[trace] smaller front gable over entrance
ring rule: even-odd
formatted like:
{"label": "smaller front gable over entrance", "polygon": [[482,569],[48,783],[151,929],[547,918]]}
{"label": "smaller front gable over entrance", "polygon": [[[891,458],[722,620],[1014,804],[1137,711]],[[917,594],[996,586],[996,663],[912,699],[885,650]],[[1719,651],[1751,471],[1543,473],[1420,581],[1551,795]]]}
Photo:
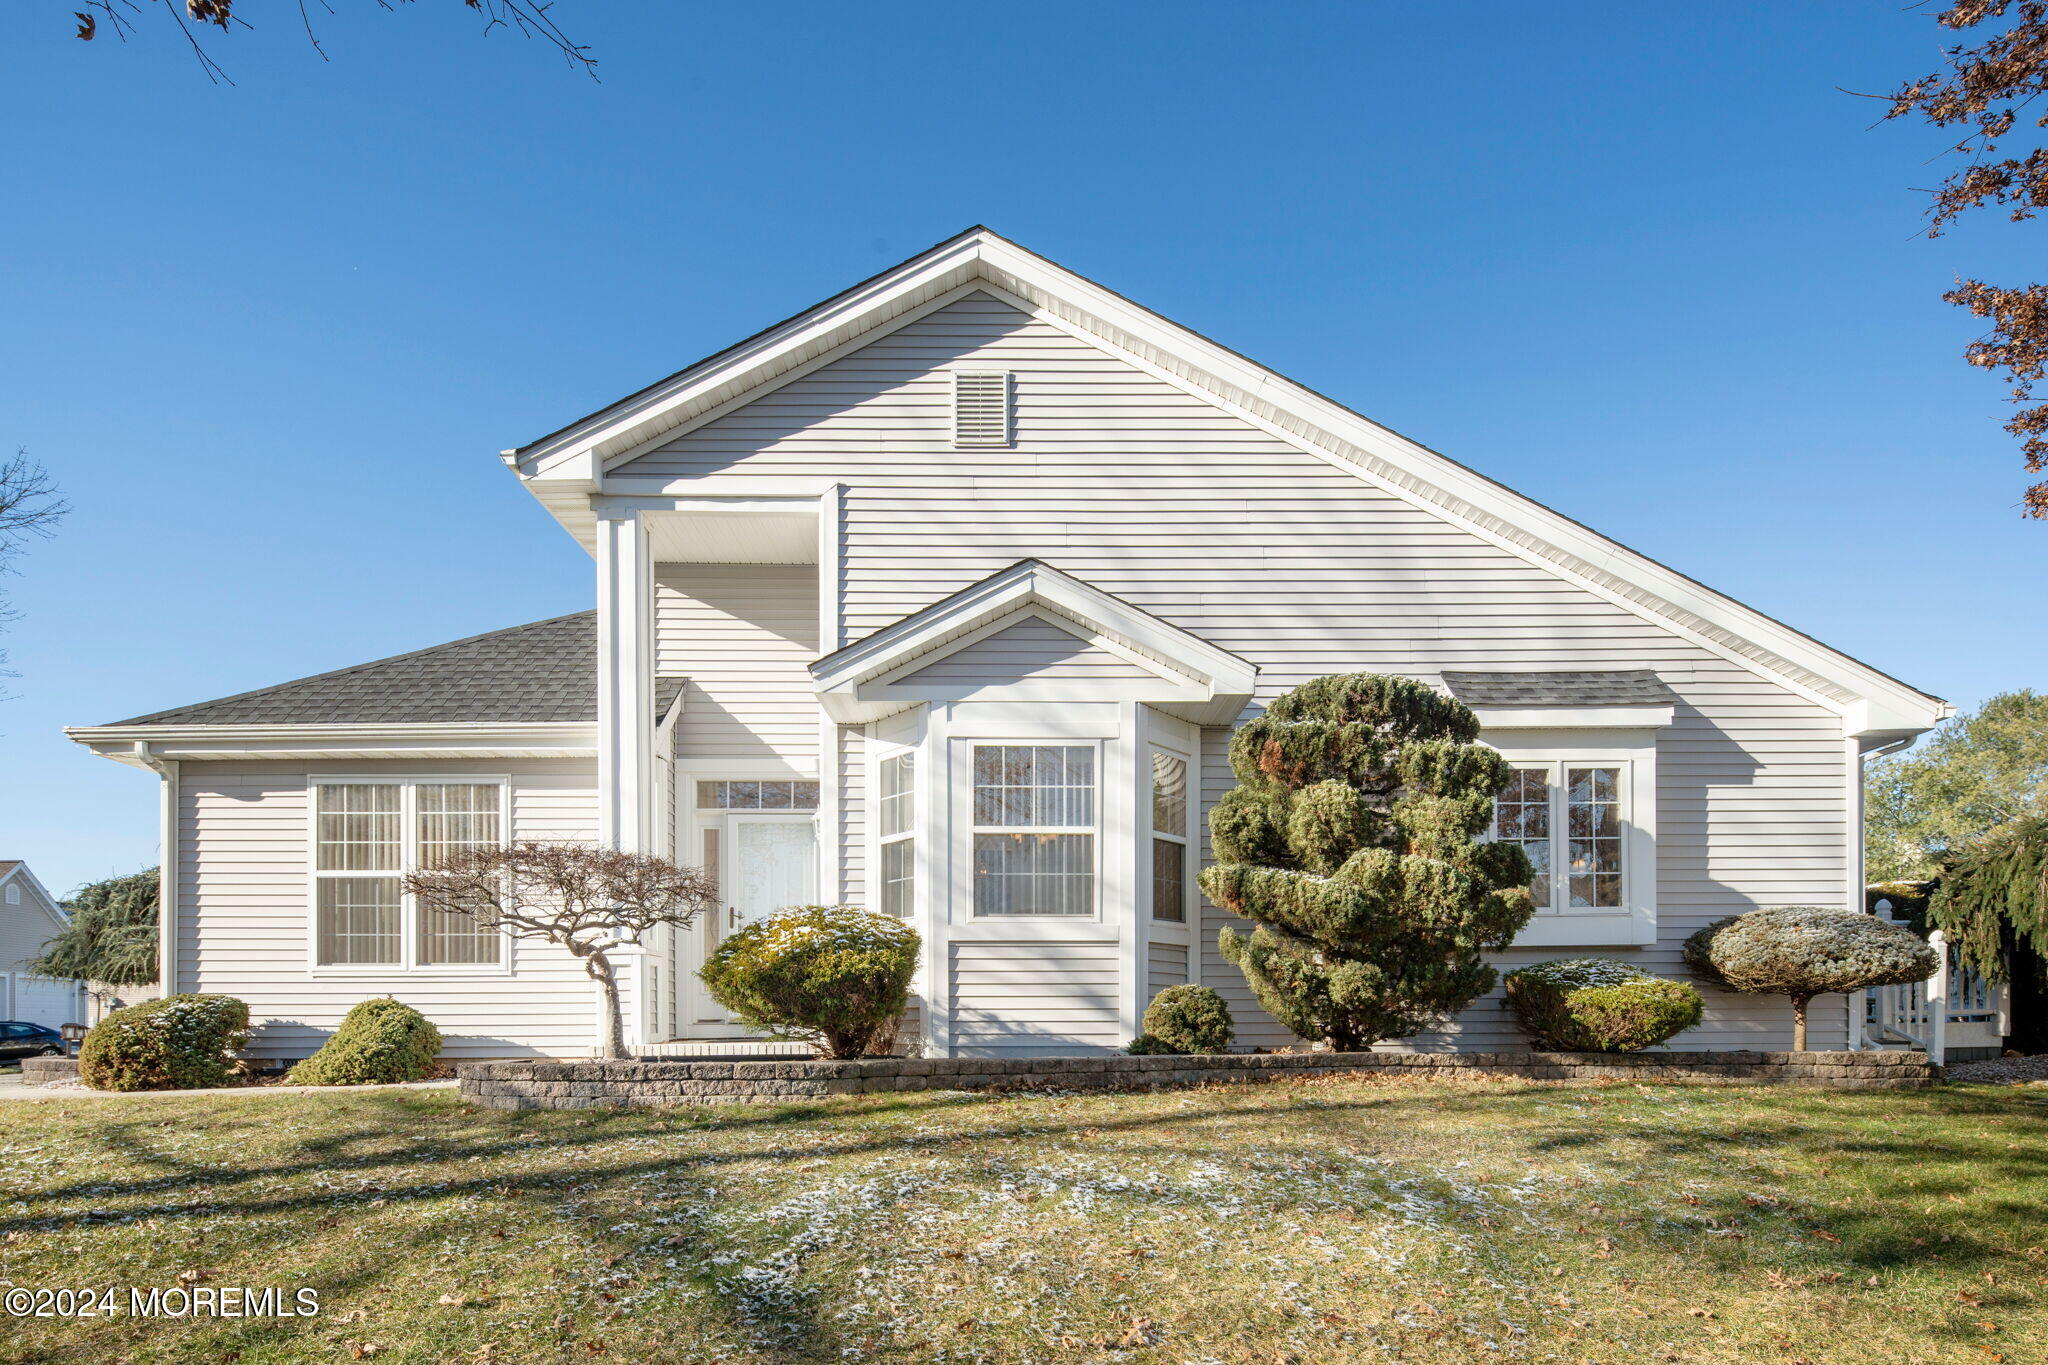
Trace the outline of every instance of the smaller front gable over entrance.
{"label": "smaller front gable over entrance", "polygon": [[1228,724],[1236,718],[1252,695],[1258,670],[1244,659],[1040,561],[1026,559],[816,662],[811,669],[821,703],[832,717],[849,725],[869,722],[926,702],[963,700],[996,695],[1015,700],[1110,699],[1146,702],[1198,724]]}

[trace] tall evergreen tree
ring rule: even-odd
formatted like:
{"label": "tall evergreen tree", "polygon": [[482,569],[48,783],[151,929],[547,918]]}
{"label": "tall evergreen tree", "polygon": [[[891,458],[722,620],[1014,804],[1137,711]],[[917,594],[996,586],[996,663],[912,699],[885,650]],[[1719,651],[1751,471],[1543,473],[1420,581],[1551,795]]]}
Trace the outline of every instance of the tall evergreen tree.
{"label": "tall evergreen tree", "polygon": [[70,925],[46,943],[40,955],[28,965],[32,972],[117,986],[154,985],[158,977],[159,869],[152,869],[108,879],[82,887],[64,906],[70,917]]}
{"label": "tall evergreen tree", "polygon": [[1506,948],[1532,914],[1531,865],[1518,845],[1479,841],[1512,770],[1498,752],[1475,743],[1478,721],[1464,705],[1425,685],[1392,676],[1363,673],[1319,678],[1277,699],[1233,737],[1231,763],[1240,784],[1222,798],[1210,817],[1216,864],[1201,873],[1201,886],[1221,906],[1255,923],[1250,935],[1223,928],[1220,950],[1242,972],[1266,1010],[1300,1036],[1350,1051],[1421,1031],[1486,992],[1496,979],[1482,954]]}

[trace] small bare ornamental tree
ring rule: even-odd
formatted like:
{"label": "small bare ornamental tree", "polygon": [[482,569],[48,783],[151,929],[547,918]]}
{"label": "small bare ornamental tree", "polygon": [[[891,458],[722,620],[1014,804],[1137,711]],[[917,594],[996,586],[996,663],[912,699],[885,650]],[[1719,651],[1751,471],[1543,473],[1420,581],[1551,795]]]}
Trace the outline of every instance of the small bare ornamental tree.
{"label": "small bare ornamental tree", "polygon": [[607,1009],[607,1027],[598,1055],[610,1058],[624,1057],[623,1021],[614,951],[639,945],[659,925],[686,926],[716,902],[717,883],[700,868],[681,866],[657,857],[582,844],[534,841],[454,852],[436,866],[407,874],[403,882],[424,911],[468,916],[482,926],[560,945],[577,958],[601,990]]}

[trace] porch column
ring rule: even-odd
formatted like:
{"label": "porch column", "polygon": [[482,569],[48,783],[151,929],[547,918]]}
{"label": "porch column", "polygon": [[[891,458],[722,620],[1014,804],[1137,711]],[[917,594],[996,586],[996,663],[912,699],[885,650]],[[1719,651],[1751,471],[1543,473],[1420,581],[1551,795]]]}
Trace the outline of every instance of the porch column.
{"label": "porch column", "polygon": [[597,605],[599,842],[631,852],[654,849],[651,810],[653,803],[653,574],[646,529],[637,510],[598,508]]}
{"label": "porch column", "polygon": [[[631,852],[655,852],[651,812],[654,806],[653,627],[653,574],[647,529],[637,510],[597,505],[598,838],[601,845]],[[660,953],[659,947],[621,954],[618,966],[625,1044],[630,1051],[647,1041],[645,1022],[649,997],[649,952]],[[596,1026],[604,1028],[603,1007],[598,1004]]]}

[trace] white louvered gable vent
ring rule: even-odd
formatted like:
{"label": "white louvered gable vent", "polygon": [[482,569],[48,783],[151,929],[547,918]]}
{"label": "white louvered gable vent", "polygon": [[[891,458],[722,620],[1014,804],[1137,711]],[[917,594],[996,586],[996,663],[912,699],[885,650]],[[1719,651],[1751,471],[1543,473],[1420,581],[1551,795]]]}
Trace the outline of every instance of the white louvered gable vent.
{"label": "white louvered gable vent", "polygon": [[957,446],[1004,446],[1010,443],[1010,377],[1007,373],[954,371],[953,376],[953,444]]}

